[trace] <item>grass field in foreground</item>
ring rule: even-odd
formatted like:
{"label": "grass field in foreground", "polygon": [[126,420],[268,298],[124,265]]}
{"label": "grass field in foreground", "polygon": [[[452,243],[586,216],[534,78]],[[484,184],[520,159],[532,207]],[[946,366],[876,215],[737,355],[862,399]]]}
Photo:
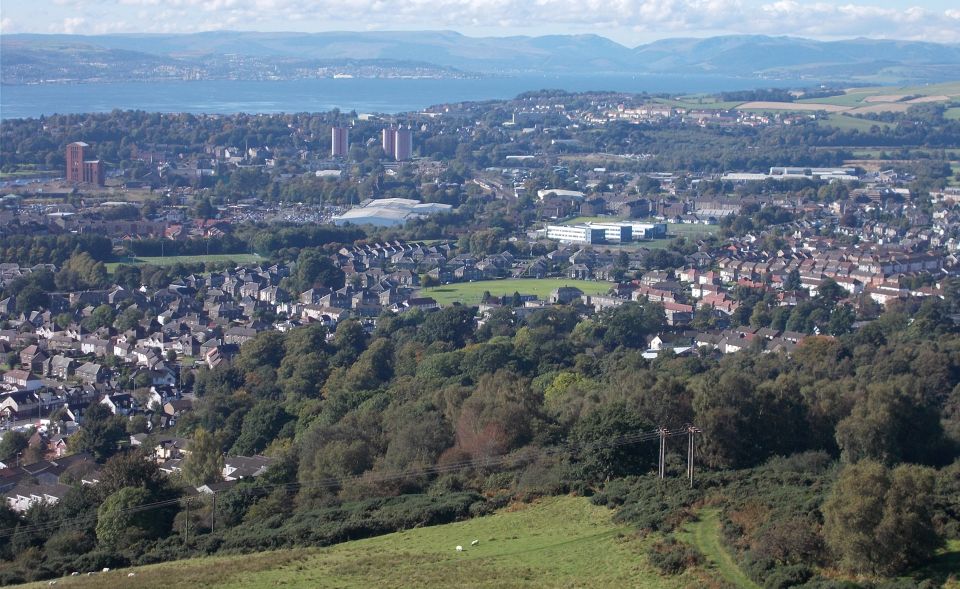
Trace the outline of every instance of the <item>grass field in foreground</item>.
{"label": "grass field in foreground", "polygon": [[[124,569],[104,574],[59,579],[58,588],[97,589],[104,587],[128,587],[140,589],[189,589],[223,587],[243,589],[335,587],[341,589],[381,587],[427,588],[454,587],[493,588],[564,588],[568,587],[662,589],[703,586],[702,572],[690,571],[676,577],[662,577],[647,563],[644,553],[648,540],[640,539],[629,526],[618,526],[611,521],[612,510],[591,504],[586,498],[559,497],[506,509],[493,515],[452,524],[421,528],[324,548],[277,551],[244,556],[216,557],[140,567],[132,579]],[[464,546],[464,552],[455,552],[456,545]],[[46,587],[46,581],[33,586]]]}
{"label": "grass field in foreground", "polygon": [[203,264],[209,262],[230,262],[238,264],[255,263],[263,259],[256,254],[243,254],[222,254],[200,255],[169,256],[159,257],[143,257],[125,258],[121,260],[107,263],[107,271],[113,272],[119,264],[138,265],[148,264],[159,266],[173,265],[178,263],[191,264]]}
{"label": "grass field in foreground", "polygon": [[[327,547],[273,551],[246,555],[208,557],[59,579],[56,586],[77,589],[125,588],[146,589],[183,589],[216,588],[261,589],[283,587],[288,589],[325,588],[347,589],[376,587],[409,588],[459,587],[508,589],[585,587],[598,588],[675,589],[716,585],[713,581],[722,579],[735,588],[754,589],[758,586],[747,577],[721,543],[719,512],[713,509],[701,510],[699,519],[685,525],[676,536],[700,549],[708,562],[674,577],[660,576],[647,562],[646,552],[653,537],[641,538],[632,527],[612,523],[610,509],[590,504],[589,499],[566,496],[512,506],[491,515],[456,523],[415,529]],[[960,541],[952,541],[941,552],[935,561],[915,572],[914,579],[930,579],[942,589],[959,589],[959,583],[947,579],[960,568]],[[44,581],[27,586],[38,589],[50,586]],[[464,552],[455,551],[457,545],[463,546]]]}
{"label": "grass field in foreground", "polygon": [[445,285],[420,289],[421,296],[432,297],[442,305],[448,305],[454,302],[459,302],[470,305],[479,304],[485,291],[494,296],[511,295],[515,292],[534,295],[545,300],[553,290],[563,286],[571,286],[579,288],[586,294],[604,294],[612,287],[613,283],[598,281],[587,281],[564,278],[555,279],[513,279],[480,281]]}

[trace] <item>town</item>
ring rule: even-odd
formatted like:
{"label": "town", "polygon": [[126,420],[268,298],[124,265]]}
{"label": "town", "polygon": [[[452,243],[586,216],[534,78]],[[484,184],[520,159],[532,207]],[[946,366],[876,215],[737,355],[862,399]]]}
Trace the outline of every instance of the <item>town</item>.
{"label": "town", "polygon": [[[19,513],[57,504],[71,492],[71,482],[97,486],[104,460],[121,449],[140,449],[164,476],[190,481],[189,494],[218,494],[266,474],[281,458],[294,433],[280,430],[314,409],[286,400],[285,379],[304,379],[299,399],[336,398],[335,389],[354,377],[351,363],[376,349],[359,343],[347,362],[333,361],[355,342],[381,341],[388,332],[444,320],[467,322],[456,329],[521,338],[517,331],[569,312],[586,332],[620,314],[642,313],[622,337],[644,362],[721,361],[723,356],[746,352],[788,358],[809,341],[823,343],[867,332],[887,311],[960,322],[960,176],[956,151],[938,142],[956,136],[958,121],[944,117],[942,106],[925,104],[887,116],[847,117],[866,123],[859,131],[830,127],[830,112],[741,112],[722,106],[680,106],[648,95],[532,93],[510,101],[450,104],[398,116],[331,112],[317,115],[195,116],[122,112],[3,121],[3,196],[0,196],[0,489],[9,507]],[[210,396],[232,368],[251,364],[253,355],[305,332],[322,349],[318,365],[338,366],[325,385],[305,364],[286,369],[286,358],[261,383],[251,369],[237,387],[273,389],[228,423],[217,417],[218,427],[235,429],[231,448],[211,442],[202,431],[228,397]],[[256,413],[287,415],[254,442],[242,443]],[[449,354],[465,337],[442,330]]]}

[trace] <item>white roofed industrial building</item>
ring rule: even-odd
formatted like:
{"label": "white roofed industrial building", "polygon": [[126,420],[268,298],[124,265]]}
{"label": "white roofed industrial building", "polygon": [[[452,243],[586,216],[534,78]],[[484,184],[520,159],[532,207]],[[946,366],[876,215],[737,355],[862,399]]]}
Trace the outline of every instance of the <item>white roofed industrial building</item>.
{"label": "white roofed industrial building", "polygon": [[453,206],[440,203],[422,203],[416,200],[399,198],[387,198],[383,199],[367,199],[359,206],[333,218],[334,224],[341,226],[347,224],[363,225],[367,224],[382,227],[400,226],[410,219],[423,217],[452,210]]}

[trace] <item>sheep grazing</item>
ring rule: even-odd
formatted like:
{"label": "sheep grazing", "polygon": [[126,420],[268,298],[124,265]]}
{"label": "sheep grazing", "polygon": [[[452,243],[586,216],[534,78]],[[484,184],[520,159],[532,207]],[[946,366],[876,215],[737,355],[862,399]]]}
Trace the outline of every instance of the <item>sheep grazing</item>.
{"label": "sheep grazing", "polygon": [[461,552],[463,551],[463,547],[459,545],[455,547],[457,552]]}
{"label": "sheep grazing", "polygon": [[476,539],[471,542],[471,546],[476,546],[479,544],[479,540],[477,539]]}
{"label": "sheep grazing", "polygon": [[131,578],[136,576],[136,573],[132,572],[131,572],[127,574],[128,578]]}
{"label": "sheep grazing", "polygon": [[79,574],[79,573],[75,571],[71,573],[71,576],[78,576]]}
{"label": "sheep grazing", "polygon": [[110,570],[110,568],[106,567],[102,569],[103,574],[104,573],[108,573]]}
{"label": "sheep grazing", "polygon": [[55,580],[51,580],[53,581],[49,581],[48,584],[49,586],[53,586],[57,584],[57,581]]}

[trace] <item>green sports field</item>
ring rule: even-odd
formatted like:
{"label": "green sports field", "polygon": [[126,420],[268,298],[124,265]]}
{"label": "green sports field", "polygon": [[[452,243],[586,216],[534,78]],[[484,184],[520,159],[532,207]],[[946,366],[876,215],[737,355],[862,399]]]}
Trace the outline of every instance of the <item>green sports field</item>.
{"label": "green sports field", "polygon": [[195,255],[152,257],[142,257],[122,258],[106,264],[108,271],[113,272],[119,264],[138,265],[148,265],[165,266],[179,263],[188,264],[198,264],[228,262],[239,264],[256,263],[262,261],[261,257],[255,254],[213,254],[211,255]]}
{"label": "green sports field", "polygon": [[535,295],[542,299],[546,299],[552,291],[563,286],[571,286],[579,288],[586,294],[604,294],[612,287],[614,283],[599,281],[587,281],[562,278],[555,279],[513,279],[480,281],[445,285],[421,289],[421,296],[433,298],[442,305],[449,305],[455,302],[459,302],[470,305],[480,304],[484,292],[488,292],[494,296],[511,295],[516,292]]}

